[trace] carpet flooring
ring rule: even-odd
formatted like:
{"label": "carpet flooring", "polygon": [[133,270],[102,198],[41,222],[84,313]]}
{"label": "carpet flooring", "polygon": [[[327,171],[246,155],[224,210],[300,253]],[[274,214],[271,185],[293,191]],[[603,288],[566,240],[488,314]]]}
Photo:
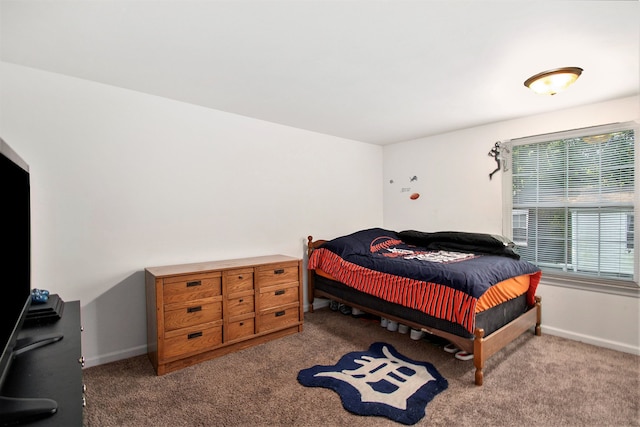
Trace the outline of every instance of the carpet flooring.
{"label": "carpet flooring", "polygon": [[386,331],[375,318],[355,318],[325,309],[306,314],[303,332],[158,377],[146,356],[140,356],[83,370],[87,402],[84,415],[84,426],[398,426],[402,425],[385,418],[353,415],[344,409],[337,394],[329,389],[304,387],[295,380],[299,371],[317,364],[334,364],[347,352],[365,350],[375,341],[387,342],[408,357],[429,362],[448,380],[449,387],[430,402],[418,426],[465,425],[482,426],[640,426],[640,356],[618,352],[544,334],[539,338],[527,332],[487,361],[483,387],[474,386],[473,361],[459,361],[441,349],[445,343],[438,340],[411,340],[408,335]]}

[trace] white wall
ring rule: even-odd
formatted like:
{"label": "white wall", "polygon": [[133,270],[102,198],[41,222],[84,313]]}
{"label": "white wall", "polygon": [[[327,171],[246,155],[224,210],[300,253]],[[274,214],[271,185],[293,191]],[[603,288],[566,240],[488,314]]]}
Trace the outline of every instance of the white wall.
{"label": "white wall", "polygon": [[[640,98],[635,96],[616,100],[514,120],[506,121],[391,145],[384,147],[384,226],[394,230],[414,229],[426,231],[454,230],[502,234],[502,202],[501,171],[489,179],[489,173],[495,169],[496,163],[488,154],[496,141],[617,122],[640,121]],[[543,299],[543,331],[554,334],[632,353],[640,354],[640,299],[552,286],[545,282],[544,277],[538,293]],[[408,198],[411,193],[420,193],[420,198],[413,200]],[[417,180],[410,182],[409,177],[417,176]]]}
{"label": "white wall", "polygon": [[279,253],[303,258],[306,235],[329,238],[360,228],[382,225],[382,147],[323,135],[38,70],[2,63],[0,70],[0,136],[30,164],[32,183],[32,255],[33,287],[49,289],[67,300],[81,300],[83,327],[83,352],[89,366],[146,352],[146,327],[143,271],[144,267]]}

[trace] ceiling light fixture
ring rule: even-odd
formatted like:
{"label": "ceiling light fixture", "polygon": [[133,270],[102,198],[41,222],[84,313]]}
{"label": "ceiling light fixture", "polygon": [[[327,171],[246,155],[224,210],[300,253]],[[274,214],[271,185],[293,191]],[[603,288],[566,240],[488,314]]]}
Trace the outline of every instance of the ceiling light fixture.
{"label": "ceiling light fixture", "polygon": [[577,67],[565,67],[546,71],[539,73],[527,79],[524,83],[524,85],[539,94],[550,95],[554,95],[558,92],[566,89],[577,80],[584,69]]}

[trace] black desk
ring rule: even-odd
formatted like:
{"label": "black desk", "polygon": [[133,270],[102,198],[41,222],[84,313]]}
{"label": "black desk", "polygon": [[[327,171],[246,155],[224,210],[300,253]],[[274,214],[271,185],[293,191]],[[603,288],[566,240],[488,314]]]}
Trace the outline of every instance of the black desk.
{"label": "black desk", "polygon": [[58,405],[57,413],[50,416],[25,425],[34,426],[63,426],[67,427],[82,426],[83,414],[83,389],[81,357],[81,338],[80,301],[65,302],[63,314],[61,319],[53,323],[23,328],[19,338],[60,333],[64,335],[63,339],[48,345],[24,353],[17,356],[12,365],[2,390],[1,395],[13,397],[46,398],[55,400]]}

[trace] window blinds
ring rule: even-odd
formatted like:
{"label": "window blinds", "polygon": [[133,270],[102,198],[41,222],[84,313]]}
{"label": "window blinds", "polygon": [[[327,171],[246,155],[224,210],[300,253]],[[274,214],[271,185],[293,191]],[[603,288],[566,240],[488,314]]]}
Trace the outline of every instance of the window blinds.
{"label": "window blinds", "polygon": [[635,170],[635,130],[628,126],[618,129],[609,127],[592,129],[562,134],[541,136],[512,142],[511,150],[512,180],[512,235],[522,257],[540,266],[544,269],[582,274],[590,276],[617,278],[631,280],[634,274]]}

